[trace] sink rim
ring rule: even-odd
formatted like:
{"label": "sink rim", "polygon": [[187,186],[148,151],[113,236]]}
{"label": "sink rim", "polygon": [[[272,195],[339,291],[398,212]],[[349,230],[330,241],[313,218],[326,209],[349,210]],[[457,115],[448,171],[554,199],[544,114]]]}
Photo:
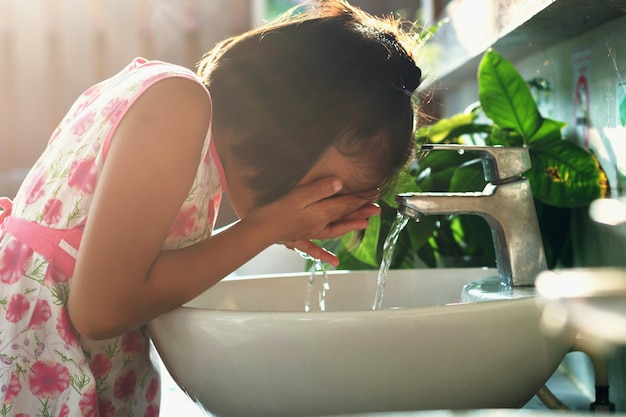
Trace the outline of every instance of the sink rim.
{"label": "sink rim", "polygon": [[[303,280],[310,278],[310,272],[262,274],[228,277],[178,308],[187,311],[196,310],[218,312],[237,317],[255,315],[280,315],[292,318],[326,319],[339,318],[334,316],[356,315],[368,314],[374,316],[394,317],[406,314],[442,314],[453,308],[456,315],[459,309],[465,309],[472,310],[478,308],[475,304],[490,303],[490,308],[495,308],[502,304],[507,304],[512,301],[518,302],[529,302],[541,304],[541,295],[536,291],[531,295],[518,298],[494,299],[484,299],[467,302],[460,301],[424,305],[397,307],[384,307],[379,310],[375,310],[370,307],[354,309],[329,309],[325,311],[313,310],[304,312],[304,292],[303,296],[302,311],[278,308],[274,309],[240,309],[218,308],[199,304],[212,302],[210,300],[202,302],[202,298],[219,286],[233,286],[236,290],[238,285],[244,285],[248,283],[258,283],[264,280],[270,281],[272,285],[279,285],[278,280],[291,279]],[[488,279],[497,280],[497,270],[493,268],[479,267],[481,268],[456,268],[389,270],[390,277],[416,271],[426,274],[441,275],[437,280],[446,277],[455,281],[453,285],[460,285],[459,291],[467,284],[479,282]],[[343,276],[365,275],[370,279],[379,273],[375,270],[331,270],[327,272],[331,285],[331,292],[333,287],[332,280]],[[317,283],[322,278],[318,276]],[[375,299],[372,295],[372,304]]]}
{"label": "sink rim", "polygon": [[385,319],[391,317],[396,317],[409,314],[414,316],[417,311],[422,315],[445,314],[453,313],[448,311],[454,309],[454,314],[459,314],[457,310],[496,309],[512,304],[533,303],[540,307],[542,298],[538,295],[521,298],[517,298],[497,300],[488,300],[472,302],[461,302],[437,305],[394,308],[384,308],[380,310],[366,309],[359,310],[311,311],[307,312],[303,311],[281,311],[239,310],[235,310],[190,306],[184,305],[175,310],[210,312],[227,314],[231,316],[247,316],[256,315],[260,316],[279,315],[285,318],[291,318],[300,319],[304,318],[331,319],[335,316],[340,316],[343,320],[347,314],[354,318],[361,318],[361,315],[369,315],[376,316],[375,319]]}

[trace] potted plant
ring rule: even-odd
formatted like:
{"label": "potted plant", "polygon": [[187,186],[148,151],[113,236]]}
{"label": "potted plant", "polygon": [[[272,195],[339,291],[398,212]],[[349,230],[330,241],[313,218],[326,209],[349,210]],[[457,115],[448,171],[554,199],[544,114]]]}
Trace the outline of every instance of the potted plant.
{"label": "potted plant", "polygon": [[[527,84],[511,63],[492,49],[484,54],[478,69],[479,101],[465,113],[442,119],[431,125],[419,127],[415,138],[418,146],[424,143],[461,143],[493,146],[528,147],[532,168],[524,174],[530,180],[549,268],[571,265],[570,226],[570,209],[588,205],[597,198],[605,197],[609,190],[606,176],[594,155],[571,141],[564,139],[562,133],[565,123],[542,116]],[[418,155],[417,161],[402,172],[395,187],[380,199],[382,215],[372,219],[358,245],[352,245],[353,237],[346,236],[338,240],[321,242],[324,246],[338,254],[342,269],[378,269],[382,258],[382,246],[396,213],[395,195],[399,193],[427,191],[481,191],[485,184],[481,163],[477,156],[470,153],[435,152],[426,156]],[[392,268],[412,268],[422,266],[495,266],[494,249],[490,231],[485,221],[478,216],[422,216],[419,223],[410,222],[398,238]]]}

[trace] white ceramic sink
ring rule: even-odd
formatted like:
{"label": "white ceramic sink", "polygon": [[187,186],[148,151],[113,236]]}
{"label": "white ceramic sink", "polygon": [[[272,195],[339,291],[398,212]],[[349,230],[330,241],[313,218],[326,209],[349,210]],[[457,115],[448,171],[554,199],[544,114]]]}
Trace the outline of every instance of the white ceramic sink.
{"label": "white ceramic sink", "polygon": [[[534,296],[514,299],[460,304],[461,294],[465,284],[496,275],[495,270],[485,269],[390,270],[381,311],[372,311],[377,279],[377,271],[329,272],[330,289],[326,295],[326,311],[304,312],[309,273],[242,277],[221,282],[186,305],[156,319],[149,325],[154,342],[166,366],[181,388],[213,415],[223,417],[291,417],[408,410],[501,408],[521,407],[536,393],[553,373],[571,346],[574,336],[570,331],[546,334],[541,323],[542,299]],[[322,277],[317,277],[314,292],[316,297],[321,287]]]}

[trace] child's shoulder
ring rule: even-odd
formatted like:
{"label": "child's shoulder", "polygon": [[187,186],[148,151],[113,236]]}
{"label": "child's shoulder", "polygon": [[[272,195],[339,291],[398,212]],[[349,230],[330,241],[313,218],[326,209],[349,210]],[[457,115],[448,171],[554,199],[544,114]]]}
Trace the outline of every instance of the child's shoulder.
{"label": "child's shoulder", "polygon": [[126,80],[132,84],[135,83],[138,90],[143,91],[158,81],[168,78],[175,78],[180,77],[188,79],[200,84],[202,83],[199,77],[190,69],[177,64],[156,60],[149,60],[142,58],[136,58],[130,63],[124,69],[114,76],[113,79],[117,78],[121,81]]}
{"label": "child's shoulder", "polygon": [[150,60],[140,57],[135,57],[121,72],[121,73],[133,71],[160,72],[175,74],[182,74],[196,77],[196,74],[190,69],[181,65],[159,60]]}

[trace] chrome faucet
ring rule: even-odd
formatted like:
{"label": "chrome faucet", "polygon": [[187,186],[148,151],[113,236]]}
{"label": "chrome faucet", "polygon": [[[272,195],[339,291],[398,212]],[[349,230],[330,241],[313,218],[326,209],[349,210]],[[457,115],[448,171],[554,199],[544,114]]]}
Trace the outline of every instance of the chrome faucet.
{"label": "chrome faucet", "polygon": [[542,271],[547,269],[544,251],[529,181],[521,175],[532,166],[527,148],[428,144],[421,147],[423,151],[448,150],[462,152],[475,152],[481,157],[485,178],[487,183],[482,192],[432,192],[400,194],[396,196],[399,212],[417,220],[422,215],[461,214],[472,214],[482,216],[491,228],[496,254],[496,263],[501,284],[508,286],[533,286],[536,276]]}

